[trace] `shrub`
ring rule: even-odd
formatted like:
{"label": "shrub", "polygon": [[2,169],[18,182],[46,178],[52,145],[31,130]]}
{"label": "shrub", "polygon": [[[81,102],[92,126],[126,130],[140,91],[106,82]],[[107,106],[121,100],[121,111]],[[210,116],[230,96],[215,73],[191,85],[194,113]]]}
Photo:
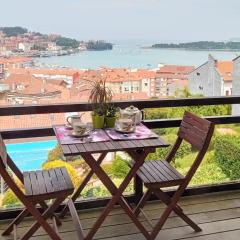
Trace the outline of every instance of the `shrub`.
{"label": "shrub", "polygon": [[230,136],[224,135],[226,136],[218,136],[215,141],[215,157],[218,164],[218,165],[230,180],[236,180],[240,178],[240,170],[239,172],[240,166],[240,137],[238,136]]}
{"label": "shrub", "polygon": [[63,159],[63,153],[61,148],[59,144],[57,144],[53,149],[48,152],[48,157],[47,161],[54,161],[58,159]]}
{"label": "shrub", "polygon": [[122,157],[118,155],[117,154],[112,163],[112,172],[114,176],[115,177],[120,178],[124,178],[127,174],[129,172],[129,168],[128,164],[124,161]]}
{"label": "shrub", "polygon": [[20,206],[21,204],[19,200],[15,194],[14,194],[12,190],[8,189],[4,195],[3,199],[2,200],[2,205],[5,207],[13,207]]}
{"label": "shrub", "polygon": [[[83,190],[81,194],[82,198],[99,198],[104,197],[111,196],[111,195],[104,185],[100,182],[99,182],[97,186],[93,186],[90,184],[87,185]],[[134,192],[133,181],[131,181],[124,192],[125,193],[132,193]],[[119,187],[123,180],[123,178],[115,178],[113,179],[112,179],[114,183],[117,187]]]}
{"label": "shrub", "polygon": [[44,163],[42,167],[44,171],[45,170],[46,170],[59,167],[66,167],[67,170],[74,186],[75,188],[79,186],[81,179],[81,178],[78,174],[76,170],[71,165],[66,162],[60,160],[57,160],[53,161]]}
{"label": "shrub", "polygon": [[[214,151],[209,151],[211,152],[207,152],[202,162],[190,183],[190,185],[197,185],[210,184],[222,182],[227,180],[226,176],[216,162],[214,156]],[[177,158],[177,161],[176,159],[177,164],[180,164],[178,171],[182,173],[184,175],[188,172],[189,168],[194,160],[196,156],[196,154],[190,154],[186,156],[179,163]]]}
{"label": "shrub", "polygon": [[[2,205],[5,207],[14,207],[22,205],[18,198],[17,197],[12,191],[13,190],[9,189],[5,192],[3,199],[2,200]],[[18,187],[24,192],[24,187],[23,185],[17,177],[11,173],[10,173],[13,178],[13,179]]]}
{"label": "shrub", "polygon": [[[164,138],[170,145],[169,147],[163,148],[157,148],[155,153],[149,154],[150,155],[146,158],[149,160],[165,159],[172,148],[172,146],[175,142],[177,137],[175,134],[168,134],[170,135],[165,135]],[[185,142],[183,142],[181,146],[178,150],[175,158],[182,158],[190,153],[191,153],[191,145]]]}

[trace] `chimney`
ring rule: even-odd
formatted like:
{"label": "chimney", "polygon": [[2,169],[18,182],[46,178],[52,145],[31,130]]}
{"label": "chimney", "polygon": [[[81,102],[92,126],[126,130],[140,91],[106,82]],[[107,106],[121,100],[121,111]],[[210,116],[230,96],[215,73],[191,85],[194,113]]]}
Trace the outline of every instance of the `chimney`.
{"label": "chimney", "polygon": [[[240,56],[239,56],[234,59],[233,60],[233,66],[232,83],[232,95],[240,95]],[[232,115],[239,115],[240,113],[240,104],[233,104],[232,107]]]}

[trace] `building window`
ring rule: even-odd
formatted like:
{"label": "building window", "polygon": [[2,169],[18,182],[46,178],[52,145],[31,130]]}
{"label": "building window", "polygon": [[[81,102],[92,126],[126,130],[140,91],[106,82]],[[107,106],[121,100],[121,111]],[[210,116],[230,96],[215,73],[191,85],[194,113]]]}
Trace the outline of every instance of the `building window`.
{"label": "building window", "polygon": [[198,72],[195,74],[198,76],[200,76],[200,73]]}
{"label": "building window", "polygon": [[144,83],[144,86],[147,87],[148,85],[148,83]]}
{"label": "building window", "polygon": [[229,94],[229,90],[226,90],[226,96],[227,96],[231,95]]}

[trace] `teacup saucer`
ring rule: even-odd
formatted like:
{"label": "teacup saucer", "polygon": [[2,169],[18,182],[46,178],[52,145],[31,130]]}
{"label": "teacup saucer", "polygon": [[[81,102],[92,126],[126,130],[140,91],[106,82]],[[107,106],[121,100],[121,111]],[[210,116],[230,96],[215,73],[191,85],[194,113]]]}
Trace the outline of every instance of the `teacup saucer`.
{"label": "teacup saucer", "polygon": [[135,127],[134,126],[129,130],[124,130],[119,127],[121,126],[116,125],[115,127],[115,131],[122,133],[133,133],[135,131]]}
{"label": "teacup saucer", "polygon": [[71,131],[69,135],[74,136],[72,137],[77,137],[82,138],[80,137],[85,137],[89,136],[90,132],[90,130],[88,131],[84,132],[86,133],[80,134],[73,131]]}
{"label": "teacup saucer", "polygon": [[73,129],[73,128],[70,124],[66,123],[65,126],[66,129]]}

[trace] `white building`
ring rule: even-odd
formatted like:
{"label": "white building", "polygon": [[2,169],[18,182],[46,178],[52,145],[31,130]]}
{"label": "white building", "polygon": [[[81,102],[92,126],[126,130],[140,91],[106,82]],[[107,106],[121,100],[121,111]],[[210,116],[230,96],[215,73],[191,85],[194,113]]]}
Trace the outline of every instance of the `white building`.
{"label": "white building", "polygon": [[27,42],[20,42],[18,45],[18,49],[23,51],[26,52],[30,51],[32,47],[32,44]]}
{"label": "white building", "polygon": [[219,61],[215,59],[212,55],[209,54],[208,61],[203,64],[197,68],[189,74],[189,87],[190,91],[194,94],[201,94],[205,96],[227,96],[232,94],[232,85],[233,65],[233,61]]}
{"label": "white building", "polygon": [[[236,57],[238,58],[233,59],[233,89],[232,94],[235,95],[240,95],[240,56]],[[233,104],[232,107],[232,114],[235,115],[239,115],[240,113],[240,104]],[[240,102],[240,99],[239,100]]]}

